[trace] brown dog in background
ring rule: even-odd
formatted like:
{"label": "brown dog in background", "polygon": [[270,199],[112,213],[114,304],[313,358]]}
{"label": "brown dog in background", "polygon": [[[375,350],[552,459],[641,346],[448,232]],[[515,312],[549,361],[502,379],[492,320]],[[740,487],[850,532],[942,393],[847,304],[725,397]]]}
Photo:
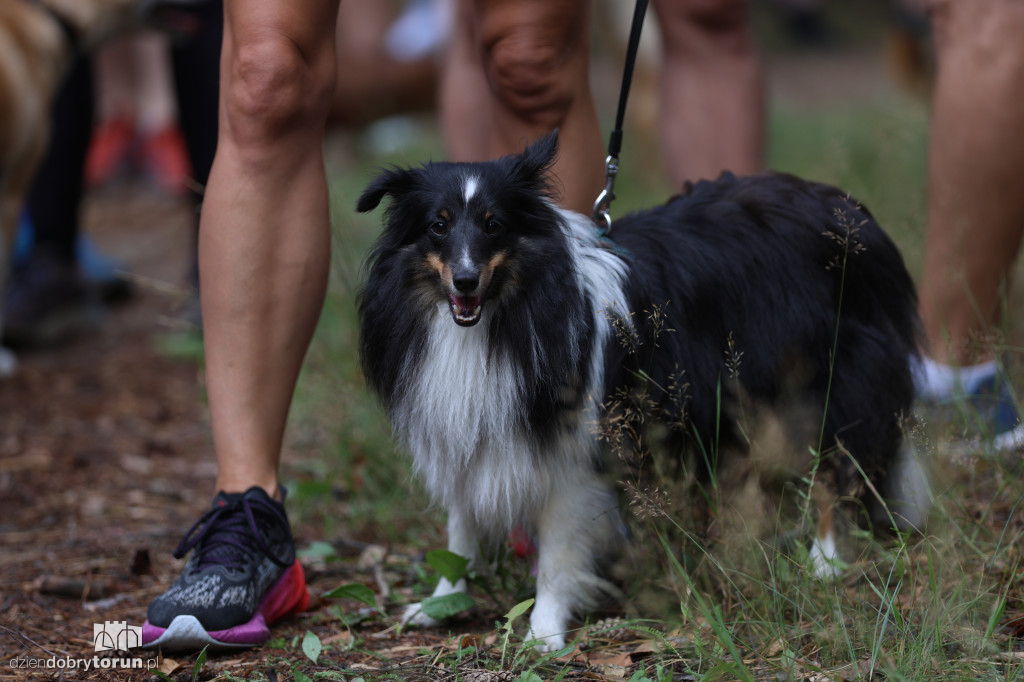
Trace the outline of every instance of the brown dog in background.
{"label": "brown dog in background", "polygon": [[[51,105],[64,73],[77,51],[91,48],[104,40],[130,28],[137,17],[137,0],[1,0],[0,5],[0,285],[6,286],[9,272],[10,249],[27,191],[46,150],[50,134]],[[15,358],[9,350],[0,347],[0,376],[9,375],[15,368]]]}

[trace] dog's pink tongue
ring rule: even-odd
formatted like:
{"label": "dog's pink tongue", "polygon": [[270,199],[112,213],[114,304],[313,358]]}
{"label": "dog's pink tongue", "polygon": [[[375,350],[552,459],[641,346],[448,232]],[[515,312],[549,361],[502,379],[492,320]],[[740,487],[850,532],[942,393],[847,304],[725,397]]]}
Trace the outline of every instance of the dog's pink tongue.
{"label": "dog's pink tongue", "polygon": [[481,296],[471,296],[469,297],[457,296],[454,297],[456,304],[461,310],[463,312],[467,314],[472,313],[481,303]]}

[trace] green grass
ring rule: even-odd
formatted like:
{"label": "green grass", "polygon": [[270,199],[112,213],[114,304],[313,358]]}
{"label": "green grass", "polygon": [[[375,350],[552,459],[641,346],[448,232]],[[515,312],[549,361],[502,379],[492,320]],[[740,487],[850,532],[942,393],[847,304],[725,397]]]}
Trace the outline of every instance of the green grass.
{"label": "green grass", "polygon": [[[406,459],[392,439],[391,429],[379,405],[368,395],[358,361],[358,326],[355,311],[355,297],[361,279],[364,259],[379,229],[380,213],[367,216],[355,213],[356,199],[377,168],[392,164],[411,164],[442,156],[436,141],[428,139],[427,144],[388,158],[362,158],[346,167],[330,166],[333,234],[331,279],[323,313],[301,377],[293,412],[292,424],[303,424],[316,433],[321,458],[302,462],[293,472],[292,486],[304,494],[294,495],[294,505],[301,519],[313,517],[323,522],[327,533],[346,531],[368,540],[392,542],[423,534],[423,512],[429,504],[409,472]],[[430,539],[439,542],[439,529]],[[331,500],[330,512],[325,511],[325,502]]]}
{"label": "green grass", "polygon": [[772,168],[838,186],[867,206],[901,249],[911,273],[917,276],[920,272],[925,223],[928,114],[926,107],[918,100],[907,98],[887,99],[831,106],[823,110],[801,110],[784,106],[776,106],[770,115],[768,133],[768,164]]}
{"label": "green grass", "polygon": [[[935,509],[926,534],[886,540],[859,534],[839,580],[825,583],[810,576],[799,551],[784,551],[762,540],[747,538],[721,556],[709,552],[687,518],[633,519],[638,547],[635,562],[662,567],[639,582],[627,603],[634,615],[658,619],[643,626],[663,633],[668,649],[645,660],[646,679],[660,679],[657,672],[672,671],[699,679],[812,679],[820,672],[836,679],[1020,679],[1022,659],[1008,654],[1016,648],[999,626],[1005,612],[1021,609],[1020,549],[1024,527],[1018,507],[1024,493],[1016,464],[975,452],[967,463],[945,456],[943,434],[916,436],[934,474]],[[375,165],[415,163],[442,156],[438,141],[427,131],[423,144],[384,159],[358,153],[346,162],[332,165],[330,174],[335,223],[334,263],[328,300],[300,385],[292,420],[291,441],[318,454],[286,465],[297,519],[322,526],[326,540],[339,535],[430,550],[443,547],[442,512],[428,510],[429,502],[409,471],[407,459],[392,440],[390,426],[364,385],[357,359],[357,325],[354,300],[363,259],[379,227],[380,215],[355,215],[352,206]],[[919,275],[924,234],[927,110],[918,101],[886,98],[809,111],[775,106],[769,116],[769,167],[841,186],[869,208],[899,245],[914,276]],[[628,133],[614,213],[663,202],[669,191],[655,164],[630,152]],[[516,679],[558,679],[558,663],[517,655]],[[462,651],[450,654],[453,667],[462,660]]]}

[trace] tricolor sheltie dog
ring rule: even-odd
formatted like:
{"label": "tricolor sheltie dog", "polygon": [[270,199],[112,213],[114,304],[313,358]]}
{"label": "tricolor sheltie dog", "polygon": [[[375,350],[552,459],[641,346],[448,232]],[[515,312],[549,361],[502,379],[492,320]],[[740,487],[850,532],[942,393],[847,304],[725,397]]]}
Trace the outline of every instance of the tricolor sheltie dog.
{"label": "tricolor sheltie dog", "polygon": [[[378,394],[431,494],[448,511],[449,550],[479,563],[482,548],[504,540],[512,528],[527,527],[537,541],[537,591],[530,632],[548,649],[562,648],[571,617],[593,606],[601,585],[595,560],[623,538],[615,488],[609,481],[597,430],[611,392],[645,381],[661,416],[686,422],[674,440],[678,456],[698,448],[743,452],[750,447],[730,408],[742,398],[769,410],[790,399],[817,407],[816,417],[795,428],[797,455],[811,465],[812,451],[820,452],[818,478],[828,483],[810,556],[825,574],[837,553],[829,507],[866,477],[872,489],[900,499],[897,525],[917,525],[924,513],[920,471],[904,447],[901,423],[914,397],[910,361],[917,356],[918,326],[914,286],[897,250],[868,212],[836,189],[778,173],[697,183],[664,205],[617,220],[609,240],[599,234],[588,217],[556,207],[547,173],[557,146],[553,134],[515,155],[484,163],[429,163],[419,168],[385,170],[363,191],[357,210],[369,212],[390,196],[385,229],[368,259],[368,275],[359,297],[362,364],[371,388]],[[743,356],[735,381],[727,380],[728,346]],[[404,620],[423,625],[432,621],[412,605]],[[442,578],[434,596],[465,589]],[[682,406],[665,386],[686,384]],[[646,349],[641,372],[630,348]],[[661,311],[657,326],[644,314],[655,306]]]}

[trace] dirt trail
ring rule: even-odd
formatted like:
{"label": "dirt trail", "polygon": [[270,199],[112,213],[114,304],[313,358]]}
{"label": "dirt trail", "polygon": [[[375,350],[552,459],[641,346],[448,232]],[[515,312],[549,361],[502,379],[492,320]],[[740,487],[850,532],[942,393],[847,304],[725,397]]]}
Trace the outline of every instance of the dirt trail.
{"label": "dirt trail", "polygon": [[208,426],[195,363],[171,360],[156,347],[180,309],[191,241],[190,210],[137,187],[127,187],[87,202],[86,226],[102,249],[119,258],[136,277],[135,298],[109,311],[98,330],[64,346],[22,353],[18,374],[0,385],[0,606],[0,622],[36,644],[25,649],[15,636],[0,636],[0,657],[6,665],[9,656],[43,656],[41,649],[76,656],[90,652],[93,621],[120,620],[141,624],[147,599],[157,590],[158,580],[144,564],[146,555],[164,563],[180,532],[208,496],[214,470],[208,458]]}

